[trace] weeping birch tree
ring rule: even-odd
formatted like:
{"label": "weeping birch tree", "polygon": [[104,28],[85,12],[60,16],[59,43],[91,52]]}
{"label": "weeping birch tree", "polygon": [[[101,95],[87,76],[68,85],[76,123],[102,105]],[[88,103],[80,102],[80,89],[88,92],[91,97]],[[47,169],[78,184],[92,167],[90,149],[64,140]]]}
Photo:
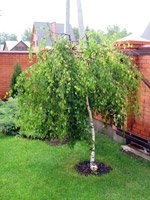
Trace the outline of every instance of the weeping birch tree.
{"label": "weeping birch tree", "polygon": [[21,74],[17,84],[18,92],[18,101],[19,105],[18,124],[20,128],[20,133],[24,133],[35,136],[55,138],[58,137],[62,139],[67,138],[68,144],[73,145],[78,141],[83,140],[87,142],[91,147],[90,166],[92,171],[96,171],[97,167],[95,163],[95,136],[93,122],[93,116],[96,114],[100,114],[105,122],[109,122],[109,124],[117,126],[123,126],[126,118],[130,111],[136,111],[138,106],[136,92],[137,94],[140,76],[135,66],[132,66],[130,59],[121,52],[113,48],[105,39],[101,38],[101,44],[98,44],[93,38],[89,36],[87,41],[80,41],[80,44],[75,52],[72,50],[73,46],[71,42],[60,38],[57,42],[53,44],[53,48],[48,51],[39,53],[38,62]]}

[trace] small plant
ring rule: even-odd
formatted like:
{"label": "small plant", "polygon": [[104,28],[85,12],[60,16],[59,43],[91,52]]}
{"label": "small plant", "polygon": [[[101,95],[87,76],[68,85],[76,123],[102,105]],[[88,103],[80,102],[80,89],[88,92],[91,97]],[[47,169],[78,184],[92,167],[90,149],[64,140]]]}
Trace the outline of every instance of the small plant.
{"label": "small plant", "polygon": [[16,135],[18,131],[18,128],[16,128],[15,121],[14,119],[17,108],[17,99],[9,98],[7,102],[0,101],[0,132],[4,133],[2,134],[11,135]]}
{"label": "small plant", "polygon": [[2,106],[4,102],[0,99],[0,106]]}
{"label": "small plant", "polygon": [[1,132],[6,135],[16,135],[18,131],[18,129],[16,127],[14,122],[5,122],[1,124],[2,128],[1,127]]}
{"label": "small plant", "polygon": [[7,101],[7,100],[9,97],[9,92],[6,92],[2,99],[4,100],[2,101]]}
{"label": "small plant", "polygon": [[17,62],[14,66],[14,71],[11,78],[10,85],[10,94],[13,98],[14,97],[17,95],[17,88],[16,90],[15,85],[17,81],[18,76],[22,73],[21,65],[18,63]]}

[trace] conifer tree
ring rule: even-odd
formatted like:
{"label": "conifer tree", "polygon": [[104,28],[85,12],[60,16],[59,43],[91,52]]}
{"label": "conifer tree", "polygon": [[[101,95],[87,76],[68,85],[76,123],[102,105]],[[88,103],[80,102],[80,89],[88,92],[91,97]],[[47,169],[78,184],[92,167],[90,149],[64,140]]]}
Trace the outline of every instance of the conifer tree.
{"label": "conifer tree", "polygon": [[14,70],[12,76],[11,75],[10,88],[10,94],[13,98],[14,97],[17,95],[17,88],[16,90],[15,85],[17,81],[18,76],[22,73],[21,65],[18,63],[17,62],[14,66]]}

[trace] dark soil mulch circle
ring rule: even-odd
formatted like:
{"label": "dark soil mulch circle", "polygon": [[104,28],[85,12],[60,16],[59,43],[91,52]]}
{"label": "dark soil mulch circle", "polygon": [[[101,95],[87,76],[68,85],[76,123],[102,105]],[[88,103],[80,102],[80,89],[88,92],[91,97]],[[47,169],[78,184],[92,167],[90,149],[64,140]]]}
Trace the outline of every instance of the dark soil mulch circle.
{"label": "dark soil mulch circle", "polygon": [[111,167],[106,165],[106,164],[99,162],[96,161],[95,163],[98,167],[97,171],[93,173],[90,168],[90,162],[88,161],[84,161],[79,163],[75,166],[75,168],[80,174],[85,175],[100,175],[109,173],[112,169]]}

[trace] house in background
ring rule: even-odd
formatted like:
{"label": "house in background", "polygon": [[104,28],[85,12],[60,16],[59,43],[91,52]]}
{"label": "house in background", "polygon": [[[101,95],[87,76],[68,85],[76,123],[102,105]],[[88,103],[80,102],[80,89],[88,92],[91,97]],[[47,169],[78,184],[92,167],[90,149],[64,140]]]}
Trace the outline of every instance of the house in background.
{"label": "house in background", "polygon": [[[52,45],[53,40],[56,41],[57,41],[58,37],[63,35],[65,31],[64,28],[64,24],[53,22],[52,23],[48,22],[34,22],[32,31],[31,46],[34,51],[38,51],[40,46],[43,44],[47,47],[45,48],[50,48]],[[71,41],[74,41],[75,39],[73,31],[70,25],[71,33],[70,37]]]}
{"label": "house in background", "polygon": [[150,23],[149,23],[146,28],[142,35],[140,36],[145,39],[150,40]]}
{"label": "house in background", "polygon": [[17,42],[19,41],[7,41],[5,42],[3,47],[3,51],[28,51],[29,46],[30,48],[30,43],[28,42],[23,41],[21,40],[22,41]]}
{"label": "house in background", "polygon": [[123,42],[128,41],[126,42],[132,41],[133,42],[134,41],[139,42],[137,41],[142,42],[146,42],[150,41],[150,23],[149,23],[144,31],[141,35],[133,34],[133,33],[127,36],[117,40],[116,39],[115,44],[116,42],[120,42],[125,41]]}

